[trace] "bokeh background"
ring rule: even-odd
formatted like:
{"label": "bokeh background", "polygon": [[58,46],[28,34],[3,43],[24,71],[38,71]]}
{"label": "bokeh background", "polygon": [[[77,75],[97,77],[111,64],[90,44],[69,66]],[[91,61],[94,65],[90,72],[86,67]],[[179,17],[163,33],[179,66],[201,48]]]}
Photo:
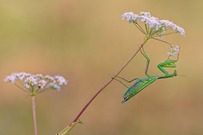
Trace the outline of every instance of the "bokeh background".
{"label": "bokeh background", "polygon": [[[100,1],[90,0],[14,0],[1,0],[0,5],[0,120],[0,135],[33,135],[33,128],[31,104],[31,99],[28,95],[9,83],[3,81],[6,76],[14,72],[19,72],[23,71],[35,74],[39,73],[53,75],[62,75],[69,80],[69,84],[62,88],[62,92],[47,91],[37,96],[37,104],[38,126],[40,135],[54,135],[70,123],[85,104],[98,89],[109,80],[133,53],[143,41],[143,35],[133,25],[129,25],[126,21],[121,21],[121,14],[128,10],[137,13],[141,11],[150,11],[152,15],[159,17],[161,19],[167,19],[175,22],[186,30],[186,36],[184,37],[177,34],[164,37],[163,39],[181,46],[181,51],[180,58],[177,65],[178,76],[173,78],[160,80],[151,85],[127,103],[121,104],[122,95],[127,89],[117,82],[112,83],[99,95],[82,116],[83,125],[78,125],[71,133],[71,135],[179,135],[203,135],[203,88],[202,84],[203,80],[203,59],[202,32],[203,16],[202,11],[203,1],[199,0],[192,1],[162,0],[153,1],[147,0],[135,0],[131,1],[115,0],[104,0]],[[149,72],[154,75],[162,73],[155,66],[167,58],[168,46],[156,41],[151,41],[146,45],[145,49],[152,61],[150,67]],[[119,75],[129,79],[137,77],[144,77],[145,59],[139,54],[127,68]]]}

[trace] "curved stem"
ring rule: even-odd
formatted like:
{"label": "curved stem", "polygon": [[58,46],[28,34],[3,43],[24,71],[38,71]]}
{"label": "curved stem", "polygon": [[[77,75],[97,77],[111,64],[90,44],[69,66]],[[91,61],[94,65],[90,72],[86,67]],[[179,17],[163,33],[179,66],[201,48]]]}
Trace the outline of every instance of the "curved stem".
{"label": "curved stem", "polygon": [[83,113],[86,109],[91,103],[104,89],[105,88],[115,79],[115,77],[119,75],[124,69],[133,59],[138,53],[140,50],[145,44],[149,39],[150,38],[146,39],[134,53],[126,63],[119,69],[109,81],[100,88],[97,92],[87,103],[81,110],[71,123],[64,129],[59,133],[56,135],[65,135],[67,134],[63,132],[67,132],[75,122],[76,124],[77,122]]}
{"label": "curved stem", "polygon": [[98,91],[89,101],[83,108],[73,121],[72,123],[77,121],[85,110],[89,105],[97,96],[100,92],[110,84],[115,78],[117,76],[121,73],[124,69],[132,60],[137,54],[144,45],[148,40],[148,39],[144,41],[142,45],[141,43],[141,45],[138,49],[136,52],[135,50],[135,52],[125,64],[120,68],[108,82],[101,87]]}
{"label": "curved stem", "polygon": [[33,115],[34,129],[35,135],[38,135],[37,123],[36,114],[36,107],[35,96],[32,96],[32,107]]}

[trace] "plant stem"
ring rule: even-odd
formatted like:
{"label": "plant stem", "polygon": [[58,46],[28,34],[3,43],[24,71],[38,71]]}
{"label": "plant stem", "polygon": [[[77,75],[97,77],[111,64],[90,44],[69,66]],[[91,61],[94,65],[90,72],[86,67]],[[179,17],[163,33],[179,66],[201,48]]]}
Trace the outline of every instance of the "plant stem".
{"label": "plant stem", "polygon": [[77,122],[83,113],[86,109],[91,103],[104,89],[105,88],[116,78],[114,77],[117,77],[124,69],[133,59],[138,53],[140,50],[145,44],[149,39],[150,38],[147,38],[134,53],[126,63],[119,69],[109,81],[100,88],[97,92],[87,103],[81,110],[71,123],[64,129],[59,133],[63,133],[63,131],[65,131],[70,128],[73,124]]}
{"label": "plant stem", "polygon": [[32,105],[33,117],[34,127],[34,131],[35,135],[38,135],[37,123],[36,114],[36,107],[35,96],[32,96]]}

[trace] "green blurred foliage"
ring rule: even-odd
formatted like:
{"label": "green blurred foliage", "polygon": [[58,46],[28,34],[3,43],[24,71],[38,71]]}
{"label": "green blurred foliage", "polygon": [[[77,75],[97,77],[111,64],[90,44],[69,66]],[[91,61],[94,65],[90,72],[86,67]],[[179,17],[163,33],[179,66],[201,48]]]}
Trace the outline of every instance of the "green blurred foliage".
{"label": "green blurred foliage", "polygon": [[[0,81],[0,135],[29,135],[33,133],[33,128],[31,108],[31,98],[11,84],[3,82],[4,77],[13,72],[18,72],[23,71],[33,73],[38,73],[54,75],[59,74],[65,76],[69,81],[69,86],[63,87],[62,92],[47,91],[37,97],[37,109],[39,134],[44,135],[53,135],[70,123],[82,107],[90,98],[122,65],[132,54],[143,41],[143,35],[134,27],[126,22],[121,20],[121,14],[126,11],[132,11],[137,13],[141,11],[149,11],[155,16],[173,21],[186,29],[186,36],[172,35],[164,38],[165,40],[181,45],[181,55],[177,67],[179,75],[175,78],[161,80],[156,82],[125,104],[121,104],[121,98],[126,89],[118,83],[114,82],[108,87],[104,91],[90,106],[81,118],[84,123],[83,125],[78,125],[71,133],[71,135],[114,135],[170,135],[174,134],[183,135],[202,135],[203,116],[203,87],[201,84],[203,71],[202,54],[203,46],[201,46],[203,16],[202,11],[203,1],[199,0],[193,1],[182,1],[168,0],[150,1],[145,0],[123,1],[119,0],[115,1],[105,0],[101,1],[63,0],[44,0],[40,1],[22,0],[0,0],[0,77],[2,81]],[[167,46],[155,41],[151,41],[146,45],[146,50],[152,60],[150,67],[150,74],[159,74],[156,65],[164,60],[166,56]],[[127,78],[144,77],[145,59],[139,54],[130,65],[120,75]]]}

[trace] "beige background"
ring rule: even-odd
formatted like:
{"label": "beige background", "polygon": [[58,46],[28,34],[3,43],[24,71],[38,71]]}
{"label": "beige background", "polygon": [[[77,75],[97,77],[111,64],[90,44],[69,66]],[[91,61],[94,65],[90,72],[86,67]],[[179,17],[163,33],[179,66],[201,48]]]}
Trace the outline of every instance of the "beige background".
{"label": "beige background", "polygon": [[[98,98],[94,101],[81,118],[84,123],[83,125],[78,125],[71,133],[71,135],[178,135],[203,135],[203,91],[202,80],[203,72],[203,49],[202,40],[203,8],[202,10],[203,1],[199,0],[194,1],[160,0],[153,1],[147,0],[136,0],[132,1],[116,0],[104,0],[100,1],[90,0],[38,0],[34,1],[28,0],[1,0],[0,5],[0,119],[0,135],[29,135],[33,134],[32,116],[31,109],[31,98],[25,93],[16,88],[15,86],[3,81],[4,77],[14,72],[19,72],[23,71],[33,73],[38,73],[54,75],[58,74],[66,77],[69,81],[69,85],[62,88],[62,92],[58,93],[53,91],[48,91],[37,96],[37,109],[39,132],[40,135],[53,135],[70,123],[82,107],[90,98],[122,65],[132,54],[143,41],[143,35],[133,26],[121,20],[121,14],[128,10],[137,13],[141,11],[150,11],[152,15],[159,17],[161,19],[168,19],[181,26],[186,29],[186,36],[183,37],[177,34],[165,37],[162,39],[181,45],[181,52],[179,61],[177,64],[177,69],[179,76],[169,79],[159,80],[147,88],[127,103],[121,104],[122,95],[127,89],[115,81],[101,93]],[[161,73],[155,66],[166,58],[168,47],[162,43],[155,41],[150,41],[145,48],[152,61],[149,72],[155,75]],[[121,76],[130,79],[137,77],[144,77],[145,59],[139,54],[127,68],[122,72]]]}

